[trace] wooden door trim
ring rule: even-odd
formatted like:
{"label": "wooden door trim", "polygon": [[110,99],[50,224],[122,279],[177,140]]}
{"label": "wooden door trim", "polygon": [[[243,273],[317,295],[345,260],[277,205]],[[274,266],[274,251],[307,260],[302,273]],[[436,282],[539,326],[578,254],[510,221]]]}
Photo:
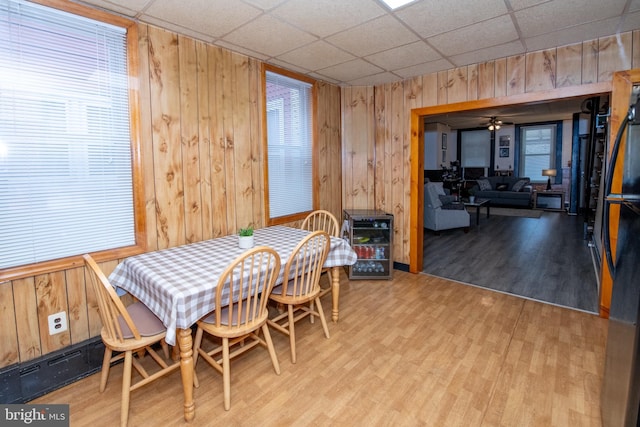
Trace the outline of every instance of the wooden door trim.
{"label": "wooden door trim", "polygon": [[499,97],[412,109],[410,120],[411,153],[410,212],[410,259],[409,272],[418,273],[423,270],[423,220],[424,198],[423,190],[424,140],[423,124],[425,116],[513,105],[523,105],[586,96],[595,96],[610,93],[612,89],[612,82],[602,82],[584,85],[510,96]]}

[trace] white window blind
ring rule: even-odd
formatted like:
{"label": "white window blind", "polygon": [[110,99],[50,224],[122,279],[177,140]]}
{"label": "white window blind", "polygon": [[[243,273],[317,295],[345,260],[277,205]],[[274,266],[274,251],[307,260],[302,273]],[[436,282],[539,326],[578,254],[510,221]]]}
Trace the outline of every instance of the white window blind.
{"label": "white window blind", "polygon": [[267,70],[266,76],[267,139],[268,155],[269,217],[275,218],[312,210],[313,206],[313,190],[312,179],[313,175],[312,88],[311,84],[281,75]]}
{"label": "white window blind", "polygon": [[0,269],[41,262],[84,253],[132,245],[135,241],[127,68],[126,31],[121,28],[24,1],[0,0]]}
{"label": "white window blind", "polygon": [[491,160],[491,136],[489,130],[476,130],[474,131],[465,131],[461,132],[461,166],[464,168],[489,168]]}
{"label": "white window blind", "polygon": [[520,176],[527,176],[534,182],[547,182],[547,177],[542,176],[542,169],[555,168],[555,145],[556,125],[541,125],[539,126],[529,126],[521,128],[521,168]]}

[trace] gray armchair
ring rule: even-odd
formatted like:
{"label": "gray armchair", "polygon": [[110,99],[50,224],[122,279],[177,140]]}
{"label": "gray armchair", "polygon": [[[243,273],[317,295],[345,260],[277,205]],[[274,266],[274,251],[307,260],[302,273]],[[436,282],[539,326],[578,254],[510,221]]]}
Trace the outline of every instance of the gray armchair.
{"label": "gray armchair", "polygon": [[456,228],[465,228],[465,232],[469,231],[470,221],[470,216],[466,209],[443,209],[443,204],[439,196],[446,194],[442,188],[442,183],[438,182],[428,182],[424,184],[424,228],[435,231]]}

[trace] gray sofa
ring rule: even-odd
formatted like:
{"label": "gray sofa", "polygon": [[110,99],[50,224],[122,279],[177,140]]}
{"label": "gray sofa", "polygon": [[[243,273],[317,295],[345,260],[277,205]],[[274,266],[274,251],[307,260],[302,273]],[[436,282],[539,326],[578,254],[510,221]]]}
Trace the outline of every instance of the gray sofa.
{"label": "gray sofa", "polygon": [[[529,177],[501,176],[494,176],[490,177],[484,177],[478,178],[477,182],[471,189],[476,198],[491,199],[491,206],[512,206],[529,208],[532,204],[532,188]],[[480,181],[483,180],[489,183],[491,189],[482,188]]]}

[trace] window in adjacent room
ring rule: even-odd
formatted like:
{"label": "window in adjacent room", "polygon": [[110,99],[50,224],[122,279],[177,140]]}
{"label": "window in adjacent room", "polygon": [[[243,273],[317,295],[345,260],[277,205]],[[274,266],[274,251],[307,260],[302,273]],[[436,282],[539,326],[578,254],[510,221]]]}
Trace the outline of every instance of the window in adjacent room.
{"label": "window in adjacent room", "polygon": [[482,168],[488,171],[491,166],[491,157],[492,153],[491,140],[491,133],[485,129],[480,130],[465,130],[460,132],[461,168]]}
{"label": "window in adjacent room", "polygon": [[0,0],[0,237],[0,279],[26,276],[68,267],[76,256],[86,253],[106,252],[118,248],[121,256],[136,246],[136,201],[134,197],[133,143],[130,120],[129,66],[127,42],[128,31],[135,31],[131,21],[87,9],[87,13],[98,20],[19,0]]}
{"label": "window in adjacent room", "polygon": [[270,224],[281,223],[298,219],[314,209],[315,199],[313,182],[314,172],[314,157],[313,106],[315,95],[314,80],[265,65],[265,72],[266,144],[267,157],[265,166],[266,180],[266,201],[267,219]]}
{"label": "window in adjacent room", "polygon": [[561,123],[554,123],[556,122],[526,126],[519,126],[519,166],[518,164],[519,176],[529,177],[533,183],[547,183],[547,177],[542,176],[542,169],[556,169],[556,165],[561,165]]}

